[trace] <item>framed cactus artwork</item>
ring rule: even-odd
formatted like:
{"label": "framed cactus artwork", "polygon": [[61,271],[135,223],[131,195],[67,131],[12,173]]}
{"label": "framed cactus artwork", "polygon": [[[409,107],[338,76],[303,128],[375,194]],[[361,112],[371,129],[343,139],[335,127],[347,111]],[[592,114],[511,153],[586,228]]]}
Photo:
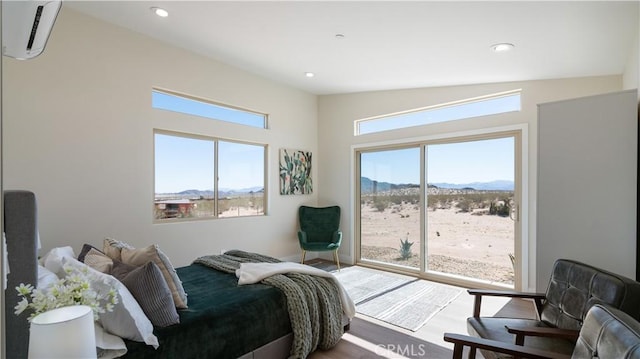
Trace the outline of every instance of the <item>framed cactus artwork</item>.
{"label": "framed cactus artwork", "polygon": [[313,189],[311,173],[312,165],[312,153],[300,150],[286,149],[280,149],[279,173],[280,179],[280,195],[311,194]]}

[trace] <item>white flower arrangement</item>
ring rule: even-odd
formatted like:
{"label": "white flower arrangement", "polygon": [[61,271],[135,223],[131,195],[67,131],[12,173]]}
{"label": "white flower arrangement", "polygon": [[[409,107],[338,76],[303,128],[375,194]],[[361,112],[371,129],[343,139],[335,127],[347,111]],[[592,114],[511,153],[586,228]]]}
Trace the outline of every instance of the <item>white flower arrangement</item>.
{"label": "white flower arrangement", "polygon": [[118,302],[118,295],[115,289],[111,289],[106,293],[97,291],[92,288],[91,282],[98,280],[96,276],[88,271],[86,268],[80,269],[65,264],[63,268],[66,274],[64,278],[60,279],[56,282],[47,288],[40,289],[36,289],[30,284],[26,284],[21,283],[16,289],[19,295],[22,299],[15,308],[15,314],[18,315],[28,309],[33,311],[28,318],[29,322],[38,314],[57,308],[74,305],[86,305],[92,308],[94,316],[94,321],[98,319],[99,314],[112,311],[114,307]]}

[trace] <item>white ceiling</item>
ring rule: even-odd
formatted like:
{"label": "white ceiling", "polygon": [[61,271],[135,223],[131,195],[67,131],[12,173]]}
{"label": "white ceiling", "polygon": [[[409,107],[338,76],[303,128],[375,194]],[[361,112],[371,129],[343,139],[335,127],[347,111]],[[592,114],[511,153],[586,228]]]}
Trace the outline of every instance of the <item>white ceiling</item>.
{"label": "white ceiling", "polygon": [[[634,43],[638,41],[638,3],[634,1],[505,2],[415,1],[304,1],[258,2],[236,1],[66,1],[63,6],[74,9],[196,52],[255,74],[290,85],[315,94],[331,94],[378,90],[619,74],[623,73]],[[515,43],[514,51],[506,53],[492,53],[490,45],[501,42]],[[148,9],[152,6],[158,6],[170,11],[167,18],[159,18]],[[317,76],[307,79],[304,72],[314,72]],[[337,39],[336,34],[343,34],[345,38]]]}

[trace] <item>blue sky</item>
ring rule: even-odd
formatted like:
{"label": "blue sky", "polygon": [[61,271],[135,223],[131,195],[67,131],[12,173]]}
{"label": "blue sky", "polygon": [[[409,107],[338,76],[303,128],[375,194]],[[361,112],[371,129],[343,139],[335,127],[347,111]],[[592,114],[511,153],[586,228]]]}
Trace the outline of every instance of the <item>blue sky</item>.
{"label": "blue sky", "polygon": [[364,134],[409,127],[483,116],[511,112],[516,111],[520,111],[521,105],[521,96],[519,92],[510,95],[468,102],[416,111],[390,116],[384,116],[379,118],[364,120],[358,122],[358,134]]}
{"label": "blue sky", "polygon": [[[214,189],[214,141],[167,135],[158,133],[155,137],[155,149],[156,153],[155,170],[155,193],[174,193],[189,189],[210,190]],[[255,187],[263,188],[264,164],[264,146],[242,144],[230,142],[219,141],[219,189],[243,189]]]}
{"label": "blue sky", "polygon": [[488,182],[496,180],[514,180],[514,137],[507,138],[448,144],[432,145],[428,146],[427,158],[428,170],[428,183],[451,183],[458,184],[476,182]]}
{"label": "blue sky", "polygon": [[155,134],[155,193],[174,193],[189,189],[210,190],[214,188],[214,142],[180,137]]}
{"label": "blue sky", "polygon": [[[513,137],[506,138],[459,143],[428,145],[427,150],[427,179],[429,183],[448,183],[459,184],[475,182],[488,182],[496,180],[514,180],[514,141]],[[411,183],[418,184],[420,180],[420,152],[418,147],[407,149],[363,153],[361,163],[361,175],[380,182],[401,183]]]}
{"label": "blue sky", "polygon": [[154,90],[152,93],[152,107],[172,111],[183,113],[240,124],[261,128],[265,128],[265,121],[266,115],[251,112],[213,104],[168,94]]}

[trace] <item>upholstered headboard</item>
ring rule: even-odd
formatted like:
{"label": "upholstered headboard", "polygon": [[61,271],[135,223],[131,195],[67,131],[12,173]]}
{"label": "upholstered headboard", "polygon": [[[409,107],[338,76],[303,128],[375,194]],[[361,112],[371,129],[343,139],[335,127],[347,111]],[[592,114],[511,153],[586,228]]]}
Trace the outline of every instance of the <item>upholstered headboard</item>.
{"label": "upholstered headboard", "polygon": [[20,190],[9,190],[4,192],[4,230],[6,237],[6,248],[8,256],[9,272],[5,294],[5,343],[6,357],[10,359],[17,358],[26,358],[28,353],[29,331],[28,314],[24,313],[18,316],[14,314],[14,309],[18,302],[18,296],[15,288],[21,283],[37,285],[38,272],[37,263],[38,238],[37,225],[37,209],[35,196],[32,192]]}

